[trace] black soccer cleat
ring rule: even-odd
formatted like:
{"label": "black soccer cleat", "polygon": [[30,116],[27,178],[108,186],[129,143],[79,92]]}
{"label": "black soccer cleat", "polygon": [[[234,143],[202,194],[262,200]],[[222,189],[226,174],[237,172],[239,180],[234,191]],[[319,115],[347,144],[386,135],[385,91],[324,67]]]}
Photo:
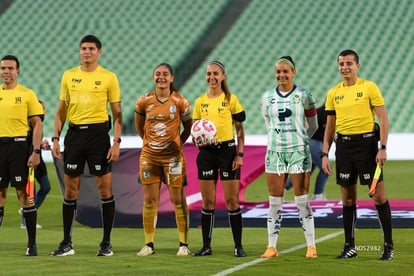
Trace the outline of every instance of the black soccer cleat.
{"label": "black soccer cleat", "polygon": [[37,249],[35,244],[31,244],[33,245],[29,245],[27,248],[26,252],[26,256],[35,256],[39,255],[37,253]]}
{"label": "black soccer cleat", "polygon": [[243,248],[239,247],[240,248],[235,248],[234,251],[234,256],[237,257],[246,257],[246,254]]}
{"label": "black soccer cleat", "polygon": [[212,251],[210,247],[203,247],[203,248],[193,254],[193,256],[205,256],[212,255]]}
{"label": "black soccer cleat", "polygon": [[394,253],[393,244],[386,244],[385,243],[383,252],[380,258],[380,260],[388,261],[393,259]]}
{"label": "black soccer cleat", "polygon": [[111,256],[113,255],[112,246],[109,242],[102,242],[98,251],[97,252],[96,256]]}
{"label": "black soccer cleat", "polygon": [[74,255],[75,253],[74,249],[73,248],[73,244],[70,242],[68,242],[62,241],[59,245],[58,249],[52,252],[51,251],[51,256],[65,256]]}
{"label": "black soccer cleat", "polygon": [[350,244],[345,244],[342,252],[337,256],[336,255],[336,259],[343,259],[356,258],[357,256],[357,252],[355,246],[351,246]]}

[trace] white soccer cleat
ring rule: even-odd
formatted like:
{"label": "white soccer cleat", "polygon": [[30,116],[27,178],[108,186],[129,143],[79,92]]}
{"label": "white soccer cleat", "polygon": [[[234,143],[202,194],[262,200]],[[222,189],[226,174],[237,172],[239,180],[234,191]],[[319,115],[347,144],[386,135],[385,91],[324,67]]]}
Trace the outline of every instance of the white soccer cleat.
{"label": "white soccer cleat", "polygon": [[314,201],[323,201],[327,200],[324,194],[322,193],[320,194],[314,194],[311,200]]}
{"label": "white soccer cleat", "polygon": [[187,246],[183,245],[184,246],[180,246],[178,252],[177,251],[177,256],[187,256],[191,254],[191,253]]}
{"label": "white soccer cleat", "polygon": [[146,245],[137,253],[137,256],[146,256],[154,254],[154,251],[150,246]]}

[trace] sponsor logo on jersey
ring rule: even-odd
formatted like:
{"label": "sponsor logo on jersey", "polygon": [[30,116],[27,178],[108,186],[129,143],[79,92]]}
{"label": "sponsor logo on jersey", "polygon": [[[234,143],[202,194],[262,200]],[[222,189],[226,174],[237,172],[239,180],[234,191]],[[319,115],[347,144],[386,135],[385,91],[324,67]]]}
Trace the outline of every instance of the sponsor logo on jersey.
{"label": "sponsor logo on jersey", "polygon": [[72,78],[72,84],[80,84],[82,80],[83,79],[78,79]]}
{"label": "sponsor logo on jersey", "polygon": [[201,112],[203,113],[205,113],[203,112],[208,113],[208,109],[209,105],[208,103],[202,103],[201,106]]}
{"label": "sponsor logo on jersey", "polygon": [[335,96],[335,102],[338,104],[344,100],[344,95],[338,95],[340,96]]}
{"label": "sponsor logo on jersey", "polygon": [[278,109],[278,115],[279,121],[284,122],[286,119],[287,118],[291,116],[292,115],[292,111],[290,109],[286,108],[280,108],[282,109]]}

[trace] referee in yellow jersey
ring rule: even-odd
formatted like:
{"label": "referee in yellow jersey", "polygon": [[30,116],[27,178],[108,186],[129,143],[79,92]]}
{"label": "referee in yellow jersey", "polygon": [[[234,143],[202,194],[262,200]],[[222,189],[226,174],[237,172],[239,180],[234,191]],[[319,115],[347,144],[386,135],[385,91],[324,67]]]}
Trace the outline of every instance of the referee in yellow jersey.
{"label": "referee in yellow jersey", "polygon": [[[23,215],[27,227],[28,243],[26,252],[26,256],[37,256],[36,239],[36,234],[37,212],[34,202],[30,200],[26,193],[26,187],[29,169],[35,169],[40,162],[40,147],[42,136],[42,124],[43,110],[34,91],[17,83],[17,78],[20,72],[19,62],[16,56],[8,55],[2,58],[0,64],[0,71],[2,83],[0,89],[0,227],[2,223],[4,215],[4,207],[9,183],[16,188],[17,196],[23,209]],[[28,133],[30,129],[29,122],[33,128],[33,134],[32,145],[29,145],[28,138]]]}
{"label": "referee in yellow jersey", "polygon": [[[328,91],[325,108],[327,117],[326,127],[324,137],[323,150],[321,154],[322,162],[322,168],[326,174],[332,175],[331,167],[327,157],[330,146],[336,137],[336,180],[341,188],[343,207],[343,222],[345,238],[345,244],[342,251],[336,258],[344,259],[357,257],[357,250],[355,246],[356,207],[357,191],[357,177],[362,185],[370,185],[372,181],[377,164],[382,168],[387,158],[386,148],[388,138],[389,122],[383,97],[380,90],[374,82],[358,77],[357,73],[360,67],[358,54],[352,50],[343,50],[337,58],[338,68],[343,80]],[[384,238],[384,248],[380,260],[392,260],[394,252],[392,237],[391,212],[385,192],[382,172],[373,199],[378,215]],[[375,131],[375,114],[378,118],[380,123],[379,136]],[[378,148],[378,139],[381,143]]]}
{"label": "referee in yellow jersey", "polygon": [[[77,198],[79,193],[81,176],[86,161],[91,174],[96,176],[96,182],[100,195],[102,207],[103,238],[96,256],[109,256],[113,255],[110,239],[115,213],[115,202],[112,192],[111,163],[118,159],[120,152],[122,121],[121,101],[120,90],[117,76],[112,72],[98,65],[98,59],[102,52],[102,45],[99,39],[93,35],[87,35],[81,39],[79,51],[81,61],[81,65],[70,69],[64,72],[61,82],[61,88],[58,107],[56,111],[52,153],[54,158],[62,159],[60,148],[59,139],[64,124],[67,119],[69,126],[64,142],[64,172],[65,192],[63,204],[63,223],[64,237],[57,250],[52,252],[51,256],[66,256],[75,254],[71,237],[74,219],[76,214]],[[114,138],[112,146],[108,132],[111,124],[107,106],[109,102],[113,118]]]}

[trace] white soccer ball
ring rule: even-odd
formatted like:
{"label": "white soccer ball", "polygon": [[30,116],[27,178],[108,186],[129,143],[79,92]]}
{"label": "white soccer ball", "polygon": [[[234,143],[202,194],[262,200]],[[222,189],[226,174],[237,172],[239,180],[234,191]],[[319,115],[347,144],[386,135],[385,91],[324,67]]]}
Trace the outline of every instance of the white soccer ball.
{"label": "white soccer ball", "polygon": [[209,120],[205,119],[201,119],[194,122],[191,128],[191,133],[193,140],[193,141],[197,146],[200,145],[209,144],[214,143],[217,132],[217,130],[213,122]]}

